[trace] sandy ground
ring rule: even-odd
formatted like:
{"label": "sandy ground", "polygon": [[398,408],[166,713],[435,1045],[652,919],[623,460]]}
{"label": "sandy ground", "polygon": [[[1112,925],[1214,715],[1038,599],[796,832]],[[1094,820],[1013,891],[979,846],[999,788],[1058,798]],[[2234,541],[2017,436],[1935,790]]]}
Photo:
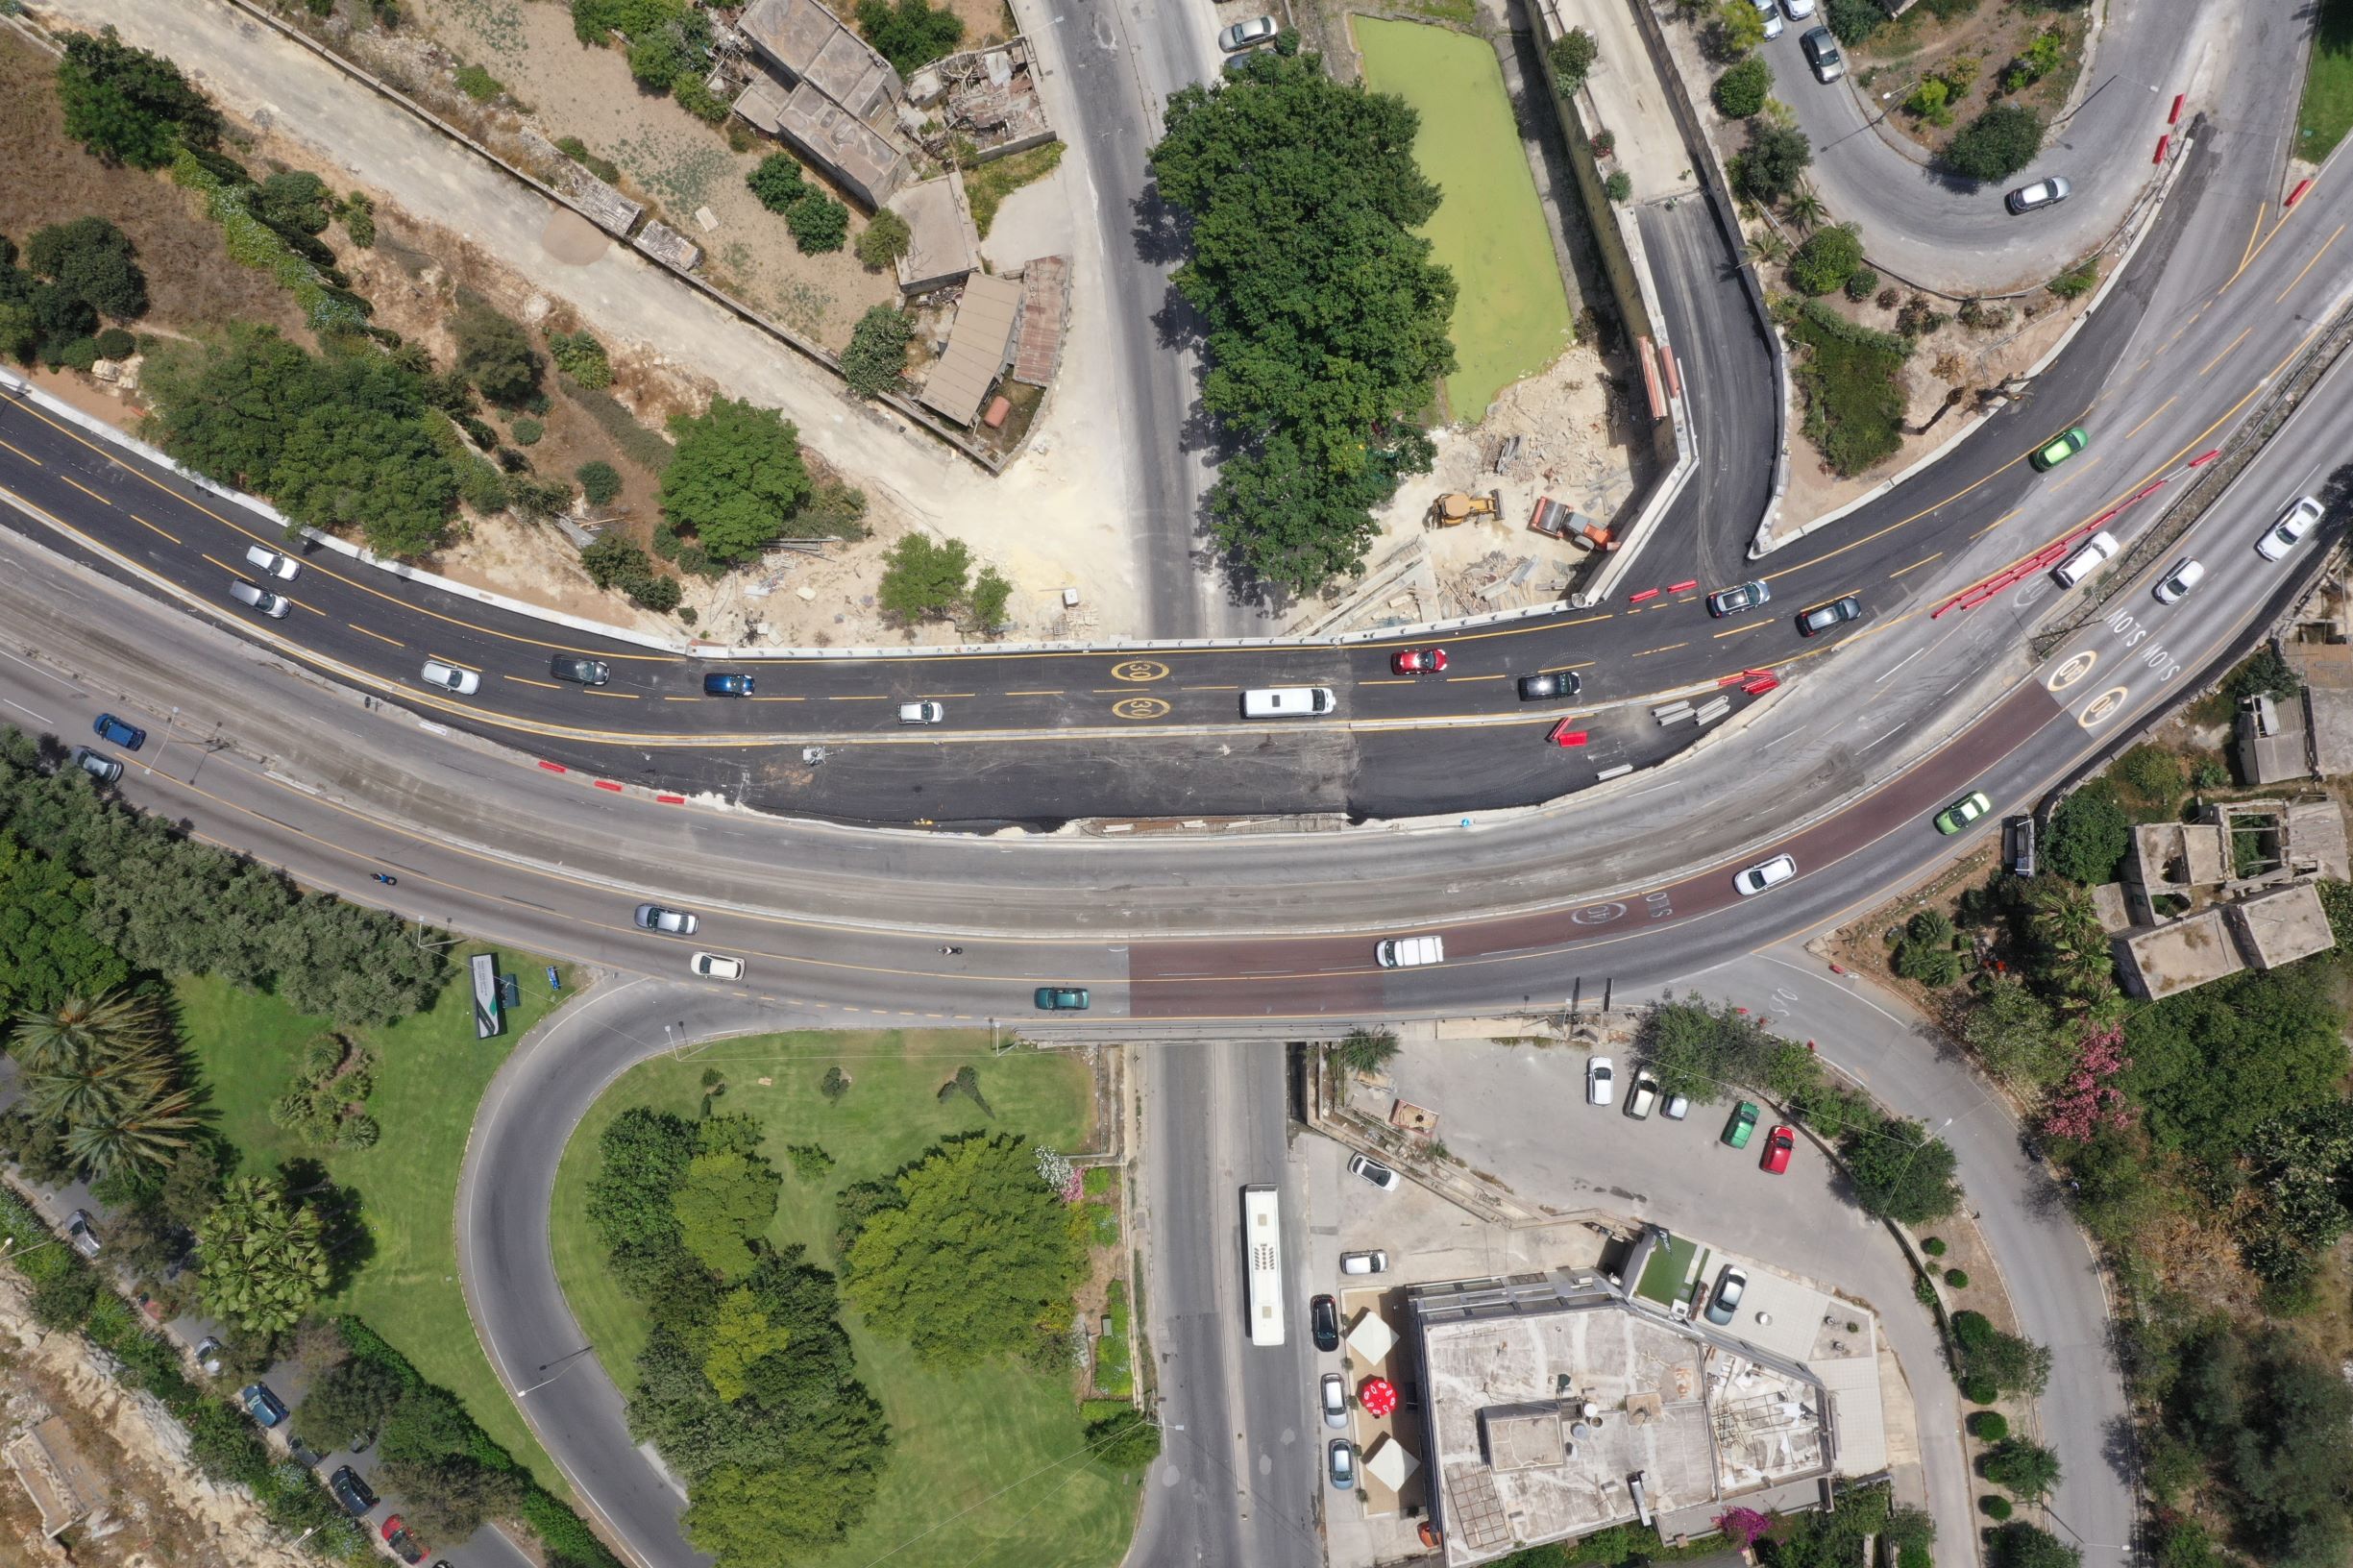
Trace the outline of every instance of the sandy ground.
{"label": "sandy ground", "polygon": [[[1316,604],[1294,624],[1336,630],[1483,613],[1556,600],[1578,557],[1567,545],[1526,529],[1538,498],[1549,496],[1589,518],[1606,518],[1630,497],[1632,481],[1616,404],[1602,359],[1592,346],[1579,343],[1541,373],[1505,389],[1484,424],[1439,430],[1433,472],[1408,479],[1383,516],[1384,529],[1367,555],[1367,575],[1337,615],[1333,605]],[[1451,491],[1483,496],[1491,490],[1501,494],[1500,518],[1476,517],[1450,527],[1432,528],[1425,523],[1434,499]],[[1513,434],[1523,437],[1519,456],[1500,474],[1492,467],[1499,449]]]}
{"label": "sandy ground", "polygon": [[[123,11],[109,0],[55,0],[42,15],[67,25],[118,24],[128,40],[172,56],[233,115],[255,117],[271,132],[264,148],[326,177],[339,189],[363,188],[378,198],[382,225],[403,225],[443,263],[512,309],[535,293],[598,333],[628,375],[691,388],[682,407],[718,389],[784,411],[821,462],[870,493],[871,521],[887,534],[914,527],[968,541],[977,563],[993,563],[1015,582],[1013,637],[1068,633],[1148,635],[1137,552],[1124,523],[1132,484],[1122,409],[1099,321],[1103,307],[1099,243],[1086,225],[1073,260],[1073,308],[1062,370],[1024,454],[994,479],[892,416],[849,402],[833,379],[618,246],[588,259],[561,229],[550,253],[547,204],[292,44],[208,2]],[[821,624],[862,606],[872,584],[834,595]],[[864,627],[845,620],[834,641],[860,644],[884,636],[870,619]],[[1066,584],[1082,589],[1081,608],[1066,616],[1058,596]],[[502,590],[527,599],[546,592],[542,583],[504,581]],[[1059,80],[1048,74],[1049,110],[1066,119]],[[940,623],[921,629],[925,641],[962,640]],[[524,16],[565,13],[553,5],[527,5]],[[601,616],[626,619],[620,600],[606,599]],[[1049,183],[1067,202],[1076,183]]]}
{"label": "sandy ground", "polygon": [[12,1273],[0,1280],[0,1440],[60,1413],[66,1418],[76,1448],[108,1481],[110,1495],[93,1517],[73,1529],[71,1553],[39,1536],[37,1514],[12,1475],[0,1489],[0,1561],[91,1568],[307,1568],[313,1559],[284,1544],[247,1493],[209,1482],[187,1459],[187,1432],[152,1397],[130,1392],[101,1370],[96,1352],[77,1334],[48,1334],[30,1318],[22,1282]]}
{"label": "sandy ground", "polygon": [[[549,140],[576,135],[595,153],[621,165],[628,193],[657,205],[669,222],[705,249],[704,271],[722,287],[838,351],[846,344],[855,321],[869,306],[896,300],[895,279],[864,269],[850,249],[810,257],[797,251],[782,218],[761,207],[745,184],[745,175],[770,153],[787,149],[761,136],[751,153],[734,153],[723,129],[706,126],[671,99],[646,93],[631,79],[623,51],[579,44],[566,6],[519,0],[413,0],[404,10],[416,32],[429,36],[463,61],[482,65],[503,84],[528,119]],[[865,215],[853,203],[849,245],[865,226]],[[717,227],[703,227],[698,210],[708,210]]]}

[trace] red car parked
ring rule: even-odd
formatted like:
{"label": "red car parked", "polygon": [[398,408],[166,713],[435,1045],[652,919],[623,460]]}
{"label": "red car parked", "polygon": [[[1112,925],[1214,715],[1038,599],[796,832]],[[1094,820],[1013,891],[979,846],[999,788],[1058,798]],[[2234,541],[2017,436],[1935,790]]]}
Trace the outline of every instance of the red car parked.
{"label": "red car parked", "polygon": [[1789,1125],[1776,1125],[1770,1133],[1760,1167],[1767,1173],[1777,1174],[1785,1173],[1794,1149],[1794,1131]]}
{"label": "red car parked", "polygon": [[1444,649],[1434,648],[1417,649],[1403,649],[1393,655],[1392,668],[1395,674],[1404,674],[1443,673],[1448,668],[1448,658]]}
{"label": "red car parked", "polygon": [[413,1564],[421,1562],[425,1555],[421,1546],[406,1529],[401,1515],[393,1514],[385,1519],[380,1531],[382,1539],[404,1563]]}

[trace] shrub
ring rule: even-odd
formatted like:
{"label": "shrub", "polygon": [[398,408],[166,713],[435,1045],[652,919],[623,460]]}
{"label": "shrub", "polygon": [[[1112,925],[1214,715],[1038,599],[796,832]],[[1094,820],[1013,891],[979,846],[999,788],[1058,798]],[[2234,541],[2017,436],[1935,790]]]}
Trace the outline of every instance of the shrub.
{"label": "shrub", "polygon": [[1843,285],[1845,293],[1850,300],[1859,304],[1871,297],[1879,286],[1879,275],[1872,268],[1864,265],[1851,275]]}
{"label": "shrub", "polygon": [[132,333],[122,329],[110,327],[103,330],[96,335],[94,342],[99,357],[111,360],[125,359],[136,353],[137,343]]}
{"label": "shrub", "polygon": [[1939,77],[1931,76],[1920,82],[1903,105],[1906,111],[1939,126],[1949,123],[1951,117],[1948,104],[1951,92],[1947,83]]}
{"label": "shrub", "polygon": [[1807,237],[1792,257],[1788,268],[1791,282],[1804,293],[1817,296],[1826,294],[1845,285],[1862,264],[1863,251],[1858,230],[1851,224],[1822,228]]}
{"label": "shrub", "polygon": [[1593,35],[1582,28],[1572,28],[1550,46],[1548,57],[1561,92],[1572,95],[1581,88],[1598,56],[1598,43]]}
{"label": "shrub", "polygon": [[807,187],[800,164],[789,154],[778,152],[768,156],[747,175],[747,184],[761,204],[772,211],[784,214],[805,192]]}
{"label": "shrub", "polygon": [[904,370],[907,346],[914,331],[913,319],[904,311],[888,305],[875,305],[861,317],[841,358],[841,369],[850,389],[861,396],[872,397],[896,386]]}
{"label": "shrub", "polygon": [[1970,1277],[1964,1270],[1957,1268],[1949,1268],[1945,1271],[1944,1278],[1946,1284],[1954,1289],[1966,1288],[1970,1283]]}
{"label": "shrub", "polygon": [[885,570],[877,594],[877,601],[886,614],[905,624],[943,616],[966,596],[970,554],[962,541],[951,539],[937,543],[921,532],[904,535],[885,556]]}
{"label": "shrub", "polygon": [[1730,182],[1742,194],[1766,205],[1776,203],[1795,189],[1801,174],[1812,162],[1810,141],[1803,132],[1756,119],[1750,124],[1748,147],[1731,161]]}
{"label": "shrub", "polygon": [[1971,1412],[1967,1419],[1967,1427],[1972,1435],[1983,1442],[1992,1443],[2000,1441],[2008,1435],[2007,1420],[1999,1411],[1987,1409]]}
{"label": "shrub", "polygon": [[2098,262],[2095,257],[2050,281],[2046,286],[2048,292],[2061,299],[2071,300],[2086,295],[2097,286],[2099,280]]}
{"label": "shrub", "polygon": [[544,427],[540,420],[526,416],[515,419],[510,428],[514,439],[518,445],[527,447],[537,444],[544,436]]}
{"label": "shrub", "polygon": [[668,92],[681,74],[692,69],[692,63],[682,43],[669,30],[661,30],[633,40],[627,52],[628,65],[633,78],[650,89]]}
{"label": "shrub", "polygon": [[1613,131],[1605,128],[1592,134],[1589,139],[1590,148],[1597,159],[1605,159],[1613,157],[1615,152],[1615,136]]}
{"label": "shrub", "polygon": [[57,95],[63,112],[65,133],[105,162],[150,169],[164,166],[181,148],[209,148],[217,141],[222,126],[220,115],[170,60],[120,42],[112,26],[98,34],[68,33],[57,70]]}
{"label": "shrub", "polygon": [[870,44],[904,76],[953,51],[963,36],[963,21],[944,6],[935,9],[924,0],[861,0],[856,11],[857,27]]}
{"label": "shrub", "polygon": [[541,363],[521,325],[482,303],[476,302],[460,308],[453,325],[458,366],[491,403],[511,406],[521,405],[537,391]]}
{"label": "shrub", "polygon": [[2008,1499],[1998,1494],[1987,1494],[1979,1498],[1978,1509],[1990,1519],[2000,1521],[2010,1518],[2013,1512],[2013,1506]]}
{"label": "shrub", "polygon": [[505,87],[484,68],[476,64],[465,64],[454,73],[454,85],[470,98],[478,103],[486,103],[503,93]]}
{"label": "shrub", "polygon": [[2143,744],[2128,749],[2116,765],[2116,775],[2128,789],[2151,804],[2168,804],[2183,789],[2184,779],[2180,759],[2173,753],[2155,744]]}
{"label": "shrub", "polygon": [[617,164],[593,153],[579,137],[566,136],[557,140],[556,145],[563,154],[587,169],[608,184],[618,183],[621,178],[621,170]]}
{"label": "shrub", "polygon": [[2069,879],[2088,886],[2109,882],[2129,846],[2131,823],[2111,791],[2096,781],[2070,795],[2052,814],[2049,829],[2045,838],[2044,855],[2050,869]]}
{"label": "shrub", "polygon": [[576,475],[587,499],[592,504],[601,506],[616,498],[622,489],[622,479],[616,469],[609,463],[600,459],[590,461],[579,466]]}
{"label": "shrub", "polygon": [[1765,107],[1765,99],[1772,94],[1772,66],[1768,66],[1762,54],[1752,54],[1715,79],[1715,86],[1707,93],[1715,102],[1715,111],[1728,120],[1744,120]]}
{"label": "shrub", "polygon": [[808,188],[786,210],[785,217],[797,250],[804,254],[821,254],[842,250],[846,237],[849,214],[845,205],[816,188]]}
{"label": "shrub", "polygon": [[1827,0],[1825,9],[1826,24],[1841,42],[1851,46],[1862,44],[1887,21],[1887,14],[1877,0]]}
{"label": "shrub", "polygon": [[2000,1397],[2000,1389],[1992,1378],[1981,1375],[1969,1375],[1960,1379],[1958,1384],[1963,1397],[1972,1403],[1982,1406],[1990,1406],[1998,1403]]}
{"label": "shrub", "polygon": [[975,576],[970,595],[971,619],[974,625],[983,632],[992,634],[1005,624],[1012,585],[993,567],[984,567]]}
{"label": "shrub", "polygon": [[1944,153],[1945,161],[1956,172],[1972,180],[1985,182],[2002,180],[2025,167],[2041,152],[2045,129],[2041,116],[2018,105],[1997,105],[1984,110],[1954,137]]}
{"label": "shrub", "polygon": [[1948,1245],[1941,1237],[1930,1237],[1921,1241],[1921,1250],[1925,1254],[1932,1257],[1941,1257],[1948,1251]]}
{"label": "shrub", "polygon": [[576,332],[549,332],[549,349],[557,368],[582,387],[594,390],[611,386],[614,378],[608,356],[601,343],[586,330]]}
{"label": "shrub", "polygon": [[855,252],[861,263],[870,270],[881,271],[892,267],[909,252],[912,238],[910,228],[898,213],[885,208],[876,210],[856,243]]}
{"label": "shrub", "polygon": [[1631,179],[1625,171],[1618,171],[1610,174],[1605,183],[1605,192],[1607,198],[1613,202],[1623,203],[1630,197],[1632,189]]}
{"label": "shrub", "polygon": [[724,123],[732,111],[730,102],[713,92],[698,71],[690,69],[679,72],[673,80],[672,94],[675,101],[705,123],[716,125]]}
{"label": "shrub", "polygon": [[[86,303],[91,309],[119,321],[136,319],[149,307],[146,284],[130,239],[113,224],[98,216],[86,216],[61,224],[48,225],[32,233],[25,245],[24,265],[29,272],[52,281],[64,295]],[[37,316],[43,311],[36,300]]]}

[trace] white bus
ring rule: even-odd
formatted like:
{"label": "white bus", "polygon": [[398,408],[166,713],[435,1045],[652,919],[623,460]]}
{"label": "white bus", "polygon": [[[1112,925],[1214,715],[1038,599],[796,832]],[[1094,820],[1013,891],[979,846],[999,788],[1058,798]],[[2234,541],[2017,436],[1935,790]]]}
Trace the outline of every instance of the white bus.
{"label": "white bus", "polygon": [[1247,1273],[1247,1300],[1252,1344],[1264,1347],[1281,1346],[1285,1339],[1285,1317],[1282,1251],[1277,1188],[1256,1184],[1243,1188],[1244,1251]]}

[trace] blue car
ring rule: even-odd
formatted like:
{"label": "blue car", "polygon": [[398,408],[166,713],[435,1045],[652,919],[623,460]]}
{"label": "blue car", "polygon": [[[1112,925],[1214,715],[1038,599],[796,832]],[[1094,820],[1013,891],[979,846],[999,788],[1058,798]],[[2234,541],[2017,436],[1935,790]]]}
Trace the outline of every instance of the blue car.
{"label": "blue car", "polygon": [[257,1383],[240,1390],[240,1399],[254,1419],[266,1428],[274,1428],[285,1420],[288,1413],[286,1407],[265,1384]]}
{"label": "blue car", "polygon": [[1041,1011],[1082,1011],[1089,1009],[1091,997],[1087,988],[1073,987],[1043,986],[1036,989],[1034,995],[1035,1006]]}
{"label": "blue car", "polygon": [[754,691],[754,679],[751,674],[743,673],[712,673],[704,675],[703,688],[705,695],[726,697],[748,698]]}
{"label": "blue car", "polygon": [[146,731],[129,723],[110,714],[101,714],[94,723],[93,731],[98,737],[131,751],[139,750],[146,737]]}

